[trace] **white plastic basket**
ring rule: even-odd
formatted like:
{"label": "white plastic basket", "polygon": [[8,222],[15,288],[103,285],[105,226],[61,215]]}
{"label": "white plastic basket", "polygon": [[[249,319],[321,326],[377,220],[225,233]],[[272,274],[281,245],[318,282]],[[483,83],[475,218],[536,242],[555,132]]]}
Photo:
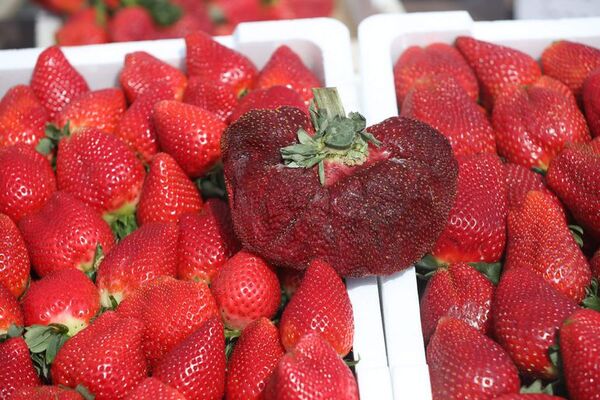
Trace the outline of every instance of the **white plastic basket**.
{"label": "white plastic basket", "polygon": [[[281,44],[288,44],[327,86],[334,86],[338,88],[347,111],[358,109],[357,95],[355,89],[349,33],[344,25],[333,19],[321,18],[319,19],[264,22],[240,24],[232,36],[218,37],[218,41],[247,55],[259,68],[264,65],[274,50]],[[388,370],[377,282],[376,278],[348,279],[347,286],[354,310],[355,330],[354,355],[361,360],[356,367],[361,399],[392,399],[390,374]],[[120,43],[64,48],[65,55],[78,71],[82,73],[92,88],[96,89],[118,85],[118,76],[123,64],[124,57],[128,52],[144,50],[173,65],[184,68],[185,46],[183,39],[155,41]],[[15,84],[28,83],[38,55],[42,49],[0,51],[0,96]]]}

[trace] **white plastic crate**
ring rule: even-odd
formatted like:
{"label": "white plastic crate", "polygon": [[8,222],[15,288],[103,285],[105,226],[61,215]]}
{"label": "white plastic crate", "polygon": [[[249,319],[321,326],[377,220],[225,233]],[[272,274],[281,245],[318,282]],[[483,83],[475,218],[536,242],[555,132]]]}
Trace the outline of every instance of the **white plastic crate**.
{"label": "white plastic crate", "polygon": [[[600,48],[600,18],[513,21],[474,22],[466,11],[449,12],[379,15],[368,18],[359,27],[358,36],[359,40],[361,81],[360,86],[361,109],[370,125],[398,114],[393,73],[393,65],[402,52],[408,47],[414,45],[422,46],[435,42],[452,43],[458,35],[469,35],[479,39],[513,47],[538,58],[546,46],[559,39],[569,39]],[[396,399],[431,399],[421,328],[415,270],[412,268],[394,276],[379,279],[389,367],[392,375],[393,392]]]}
{"label": "white plastic crate", "polygon": [[[337,86],[347,111],[356,110],[358,105],[354,82],[349,33],[344,25],[333,19],[321,18],[306,20],[264,22],[240,24],[232,36],[218,37],[218,41],[247,55],[259,68],[264,65],[274,50],[281,44],[288,44],[327,86]],[[388,370],[377,282],[376,278],[348,279],[347,284],[354,311],[355,331],[354,355],[361,360],[356,367],[361,399],[392,399],[390,374]],[[144,50],[173,65],[183,68],[185,55],[185,42],[181,39],[156,41],[122,43],[64,48],[65,55],[78,71],[82,73],[92,88],[96,89],[118,85],[118,75],[122,67],[125,54],[135,51]],[[0,97],[12,86],[21,83],[28,83],[38,55],[42,49],[0,51]]]}

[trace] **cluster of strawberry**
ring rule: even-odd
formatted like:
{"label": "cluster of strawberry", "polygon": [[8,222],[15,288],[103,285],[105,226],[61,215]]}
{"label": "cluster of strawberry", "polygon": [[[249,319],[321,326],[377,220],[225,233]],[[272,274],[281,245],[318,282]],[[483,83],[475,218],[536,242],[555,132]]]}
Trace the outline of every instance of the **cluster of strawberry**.
{"label": "cluster of strawberry", "polygon": [[343,359],[352,349],[354,330],[352,308],[343,281],[329,264],[314,260],[305,271],[277,269],[263,258],[242,249],[236,238],[228,204],[218,197],[227,197],[219,169],[221,134],[248,110],[290,106],[307,118],[311,89],[321,83],[288,46],[278,48],[260,72],[247,57],[223,46],[201,31],[187,36],[186,74],[145,52],[127,54],[120,77],[121,88],[92,90],[57,46],[41,51],[29,85],[18,85],[9,90],[0,102],[0,366],[0,399],[77,399],[91,395],[98,399],[201,399],[358,398],[357,382]]}
{"label": "cluster of strawberry", "polygon": [[[600,225],[600,50],[570,41],[557,41],[546,48],[541,57],[541,67],[531,56],[512,48],[460,36],[453,46],[441,43],[408,48],[393,66],[400,115],[424,121],[440,131],[450,142],[458,163],[457,195],[446,226],[430,253],[418,264],[428,281],[421,298],[421,317],[434,399],[556,399],[563,395],[576,400],[597,398],[600,388],[600,306],[597,295],[600,259]],[[539,394],[518,394],[520,390]]]}

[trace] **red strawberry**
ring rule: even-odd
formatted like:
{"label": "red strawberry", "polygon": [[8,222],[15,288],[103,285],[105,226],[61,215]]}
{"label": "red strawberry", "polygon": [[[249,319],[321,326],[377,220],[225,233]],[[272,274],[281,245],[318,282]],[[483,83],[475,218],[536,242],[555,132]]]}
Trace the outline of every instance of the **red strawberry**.
{"label": "red strawberry", "polygon": [[5,286],[16,299],[25,291],[29,280],[30,262],[26,246],[20,232],[14,222],[6,215],[0,213],[0,286]]}
{"label": "red strawberry", "polygon": [[597,279],[600,279],[600,248],[599,248],[594,255],[590,261],[590,264],[593,277]]}
{"label": "red strawberry", "polygon": [[59,351],[51,367],[53,383],[70,387],[75,387],[80,384],[85,386],[94,396],[96,400],[122,399],[147,376],[147,367],[142,347],[142,337],[143,327],[141,322],[133,318],[123,317],[114,312],[108,311],[103,314],[88,327],[67,341]]}
{"label": "red strawberry", "polygon": [[506,352],[494,341],[461,320],[446,317],[441,319],[427,347],[427,362],[429,366],[433,396],[433,400],[474,399],[494,399],[499,395],[507,393],[519,393],[520,383],[517,369]]}
{"label": "red strawberry", "polygon": [[97,246],[101,246],[104,253],[108,253],[114,245],[114,238],[109,226],[92,208],[64,192],[56,192],[48,201],[40,211],[21,220],[19,226],[26,244],[34,271],[42,277],[56,270],[77,268],[85,272],[90,271],[94,268],[93,261]]}
{"label": "red strawberry", "polygon": [[355,379],[350,370],[332,347],[317,334],[308,334],[299,341],[296,346],[281,358],[267,385],[264,394],[265,400],[275,400],[312,399],[353,400],[359,398],[358,389]]}
{"label": "red strawberry", "polygon": [[181,100],[187,85],[187,79],[185,75],[176,68],[153,56],[148,53],[141,51],[126,54],[124,66],[119,78],[122,87],[129,101],[132,102],[141,94],[150,90],[157,91],[165,94],[169,94],[171,99]]}
{"label": "red strawberry", "polygon": [[582,309],[575,312],[564,321],[560,330],[560,349],[564,374],[570,398],[577,400],[589,400],[597,398],[600,391],[600,365],[598,361],[600,357],[600,312],[589,309]]}
{"label": "red strawberry", "polygon": [[495,400],[564,400],[564,398],[545,394],[519,394],[516,393],[512,394],[506,394],[495,398]]}
{"label": "red strawberry", "polygon": [[191,77],[183,98],[184,102],[204,109],[216,115],[221,121],[226,122],[228,118],[232,113],[238,104],[237,94],[233,91],[231,87],[223,83],[206,81],[198,77]]}
{"label": "red strawberry", "polygon": [[106,256],[99,267],[96,282],[100,292],[102,306],[111,307],[113,302],[110,297],[118,304],[142,284],[157,277],[165,275],[174,277],[176,275],[177,227],[174,223],[157,223],[146,224],[126,237],[110,252]]}
{"label": "red strawberry", "polygon": [[260,72],[254,86],[257,89],[265,89],[279,85],[288,87],[298,92],[307,105],[313,97],[312,88],[317,88],[322,86],[321,82],[303,62],[298,55],[286,45],[282,45],[273,53],[267,63]]}
{"label": "red strawberry", "polygon": [[132,41],[149,40],[153,39],[156,34],[157,30],[150,12],[143,7],[139,6],[131,6],[118,9],[108,24],[108,32],[112,42],[125,42]]}
{"label": "red strawberry", "polygon": [[576,96],[580,95],[582,86],[586,78],[592,70],[600,67],[600,50],[586,45],[565,40],[560,40],[553,43],[545,49],[541,57],[541,63],[544,73],[566,84],[573,92]]}
{"label": "red strawberry", "polygon": [[104,26],[104,22],[106,18],[105,13],[98,13],[97,7],[88,7],[68,17],[64,24],[56,31],[56,43],[61,46],[72,46],[107,43],[109,42],[108,34]]}
{"label": "red strawberry", "polygon": [[416,46],[412,46],[406,49],[397,60],[394,66],[394,76],[397,99],[399,105],[401,106],[407,94],[418,79],[428,76],[448,76],[454,78],[459,85],[461,86],[471,99],[477,100],[478,96],[478,87],[477,78],[460,53],[453,47],[444,43],[434,43],[424,47]]}
{"label": "red strawberry", "polygon": [[58,13],[65,13],[70,14],[76,12],[84,7],[86,3],[85,0],[35,0],[40,4],[48,9]]}
{"label": "red strawberry", "polygon": [[164,221],[169,222],[177,222],[182,215],[189,212],[198,212],[202,207],[202,200],[197,188],[171,156],[165,153],[159,153],[154,157],[143,186],[137,212],[137,219],[140,225],[152,222]]}
{"label": "red strawberry", "polygon": [[259,257],[242,250],[227,261],[218,272],[211,285],[211,289],[219,308],[226,327],[241,330],[253,321],[261,317],[273,318],[280,304],[280,286],[276,275],[268,264]]}
{"label": "red strawberry", "polygon": [[81,128],[88,127],[96,128],[105,132],[113,133],[126,109],[125,97],[121,89],[113,88],[109,88],[85,93],[78,97],[68,104],[57,114],[55,119],[59,127],[64,126],[68,121],[71,132],[74,132]]}
{"label": "red strawberry", "polygon": [[540,68],[534,59],[528,55],[515,49],[475,39],[471,37],[461,36],[456,39],[455,45],[474,71],[478,79],[481,91],[481,96],[487,108],[491,109],[497,96],[505,89],[513,86],[530,84],[537,80],[541,74]]}
{"label": "red strawberry", "polygon": [[428,124],[440,131],[449,141],[456,156],[483,153],[495,154],[496,150],[494,131],[484,111],[472,100],[468,94],[452,76],[426,76],[416,79],[411,88],[407,93],[402,104],[401,115],[407,117],[415,118]]}
{"label": "red strawberry", "polygon": [[39,387],[24,388],[15,392],[11,398],[11,400],[82,400],[84,399],[77,391],[56,386],[37,386]]}
{"label": "red strawberry", "polygon": [[126,400],[187,400],[184,396],[175,389],[163,383],[155,378],[149,377],[144,380],[138,387],[127,395]]}
{"label": "red strawberry", "polygon": [[287,268],[278,268],[277,272],[283,292],[290,298],[296,293],[300,286],[304,276],[305,270],[298,270]]}
{"label": "red strawberry", "polygon": [[13,295],[4,285],[0,284],[0,335],[5,335],[8,331],[11,325],[19,326],[23,326],[24,318],[21,309],[17,300]]}
{"label": "red strawberry", "polygon": [[267,3],[266,11],[267,19],[290,19],[305,18],[328,17],[333,13],[334,5],[335,4],[333,0],[274,0]]}
{"label": "red strawberry", "polygon": [[246,327],[239,338],[229,359],[227,376],[226,395],[227,400],[248,400],[261,399],[265,387],[275,368],[285,352],[280,342],[278,330],[271,321],[264,317],[255,321]]}
{"label": "red strawberry", "polygon": [[509,354],[521,373],[529,377],[551,380],[556,377],[557,372],[548,355],[548,348],[554,343],[557,330],[565,319],[578,308],[577,304],[570,299],[555,290],[539,276],[526,268],[516,268],[504,272],[496,289],[492,307],[492,320],[494,335],[497,341]]}
{"label": "red strawberry", "polygon": [[171,155],[188,175],[192,177],[198,177],[209,171],[219,159],[221,155],[220,142],[222,133],[227,126],[214,114],[201,108],[188,104],[167,100],[155,104],[153,119],[160,145],[163,150]]}
{"label": "red strawberry", "polygon": [[508,209],[520,208],[529,191],[534,190],[549,193],[549,191],[546,187],[542,175],[536,173],[529,169],[518,164],[506,163],[504,167],[506,175],[508,205]]}
{"label": "red strawberry", "polygon": [[499,261],[502,256],[506,241],[506,222],[507,208],[506,179],[502,161],[495,155],[486,155],[485,154],[458,157],[459,170],[457,194],[456,199],[445,229],[439,238],[431,253],[438,259],[447,263],[462,262],[484,262],[491,263]]}
{"label": "red strawberry", "polygon": [[228,206],[225,202],[215,199],[209,199],[205,204],[201,212],[182,215],[179,221],[178,268],[178,278],[184,280],[203,281],[209,284],[228,259],[241,249],[235,236]]}
{"label": "red strawberry", "polygon": [[154,38],[159,39],[182,38],[197,31],[201,31],[210,33],[214,30],[213,22],[209,14],[205,9],[205,5],[195,6],[195,9],[193,13],[189,13],[185,12],[176,22],[171,25],[157,29]]}
{"label": "red strawberry", "polygon": [[225,340],[222,322],[217,318],[211,318],[193,333],[171,350],[161,361],[154,370],[153,376],[168,385],[176,389],[188,400],[212,399],[221,400],[224,394],[226,361],[225,356]]}
{"label": "red strawberry", "polygon": [[258,21],[262,19],[262,9],[264,6],[260,0],[211,0],[208,6],[211,13],[219,16],[219,20],[226,21],[228,24],[235,25],[242,22]]}
{"label": "red strawberry", "polygon": [[37,97],[48,112],[51,119],[66,105],[82,94],[89,91],[89,87],[84,79],[73,67],[65,57],[60,48],[56,46],[52,46],[41,52],[37,60],[31,79],[31,87]]}
{"label": "red strawberry", "polygon": [[582,95],[585,114],[592,136],[596,137],[600,135],[600,67],[591,73],[585,81],[582,88]]}
{"label": "red strawberry", "polygon": [[351,304],[344,284],[333,268],[325,262],[318,260],[312,262],[306,270],[299,288],[285,309],[281,317],[280,330],[282,344],[288,351],[300,341],[302,337],[310,333],[317,333],[331,345],[339,355],[344,356],[351,350],[354,336],[354,324]]}
{"label": "red strawberry", "polygon": [[0,101],[0,147],[9,146],[21,142],[35,146],[44,136],[45,125],[49,118],[48,113],[44,107],[39,101],[30,87],[25,85],[17,85],[8,90]]}
{"label": "red strawberry", "polygon": [[3,365],[0,369],[0,399],[5,400],[11,399],[14,393],[23,388],[32,388],[40,385],[41,383],[32,363],[27,345],[22,337],[18,337],[7,340],[0,344],[0,365]]}
{"label": "red strawberry", "polygon": [[230,86],[238,97],[243,93],[251,88],[257,75],[257,69],[250,60],[243,55],[222,45],[216,41],[208,34],[201,32],[196,32],[185,37],[186,47],[186,62],[187,72],[190,77],[198,77],[204,81],[220,83]]}
{"label": "red strawberry", "polygon": [[83,128],[71,136],[63,138],[59,143],[58,149],[56,170],[57,180],[59,190],[65,191],[90,205],[110,221],[121,215],[131,214],[137,204],[144,178],[144,169],[142,164],[131,150],[121,140],[114,136],[94,128]]}
{"label": "red strawberry", "polygon": [[256,90],[249,93],[241,99],[230,118],[230,123],[234,122],[247,112],[256,109],[276,109],[285,106],[294,107],[303,110],[308,114],[308,110],[303,100],[296,91],[284,86],[274,86],[269,88]]}

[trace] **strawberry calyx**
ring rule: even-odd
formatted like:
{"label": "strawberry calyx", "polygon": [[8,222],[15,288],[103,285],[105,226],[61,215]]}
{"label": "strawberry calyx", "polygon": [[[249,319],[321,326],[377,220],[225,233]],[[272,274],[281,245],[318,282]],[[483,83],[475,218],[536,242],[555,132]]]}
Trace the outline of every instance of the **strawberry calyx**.
{"label": "strawberry calyx", "polygon": [[84,385],[80,384],[78,384],[75,388],[74,390],[78,393],[86,400],[93,400],[95,399],[95,395],[92,394]]}
{"label": "strawberry calyx", "polygon": [[[427,280],[433,276],[439,269],[448,268],[449,263],[438,258],[430,254],[426,254],[422,259],[415,264],[418,279]],[[497,285],[499,281],[502,269],[502,264],[499,262],[495,263],[477,262],[466,262],[472,267],[484,275],[492,284]]]}
{"label": "strawberry calyx", "polygon": [[70,125],[70,121],[66,121],[68,122],[61,128],[56,125],[52,123],[47,123],[45,129],[45,137],[41,139],[36,148],[36,151],[45,156],[52,154],[58,145],[58,144],[62,138],[71,136]]}
{"label": "strawberry calyx", "polygon": [[18,337],[22,336],[22,335],[24,331],[24,327],[15,325],[16,324],[11,324],[5,334],[0,335],[0,343],[1,343],[9,339]]}
{"label": "strawberry calyx", "polygon": [[120,241],[138,228],[135,212],[138,199],[133,202],[129,202],[125,204],[117,210],[103,215],[103,219],[109,224],[118,241]]}
{"label": "strawberry calyx", "polygon": [[33,325],[25,328],[24,338],[31,353],[31,357],[34,365],[39,375],[47,381],[49,380],[49,374],[50,366],[59,350],[69,338],[69,329],[66,325],[58,324],[50,324],[48,325]]}
{"label": "strawberry calyx", "polygon": [[477,262],[470,262],[468,264],[475,268],[478,271],[484,275],[492,284],[497,285],[500,279],[502,268],[502,264],[499,262],[495,263]]}
{"label": "strawberry calyx", "polygon": [[568,227],[575,241],[581,249],[584,245],[583,236],[584,235],[584,231],[582,227],[578,225],[570,224],[572,225],[568,225]]}
{"label": "strawberry calyx", "polygon": [[138,5],[147,9],[156,24],[163,26],[168,26],[173,24],[179,20],[183,13],[181,7],[168,0],[122,0],[122,3],[125,7]]}
{"label": "strawberry calyx", "polygon": [[586,289],[586,296],[582,302],[583,307],[595,310],[600,312],[600,301],[599,284],[598,280],[594,278]]}

